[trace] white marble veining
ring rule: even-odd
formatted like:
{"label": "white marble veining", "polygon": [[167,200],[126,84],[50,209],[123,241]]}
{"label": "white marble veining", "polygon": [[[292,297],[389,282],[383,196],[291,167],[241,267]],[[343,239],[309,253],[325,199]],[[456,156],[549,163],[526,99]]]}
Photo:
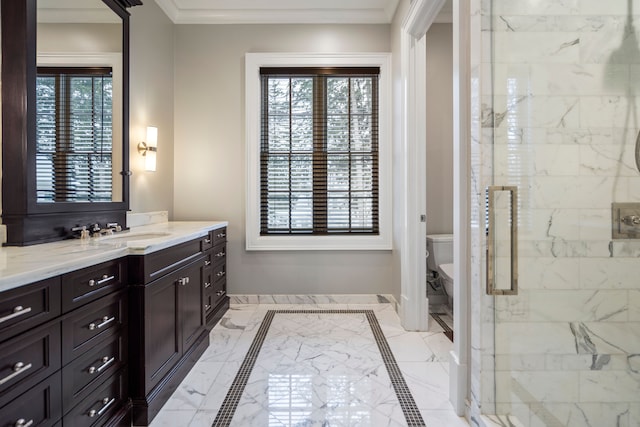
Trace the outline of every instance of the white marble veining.
{"label": "white marble veining", "polygon": [[[476,193],[471,195],[472,224],[484,222],[484,187],[491,185],[517,185],[519,189],[518,250],[519,296],[487,298],[481,291],[484,287],[484,227],[472,228],[472,299],[481,302],[472,314],[471,418],[482,426],[480,413],[502,415],[494,419],[496,425],[551,426],[637,426],[640,403],[640,376],[636,360],[640,360],[639,267],[640,244],[634,240],[612,240],[611,202],[640,202],[640,174],[635,163],[636,140],[640,125],[640,109],[636,98],[640,91],[639,4],[634,0],[540,0],[534,1],[479,0],[482,18],[470,40],[482,38],[472,49],[482,54],[472,66],[480,71],[480,83],[471,98],[482,107],[470,110],[482,128],[474,128],[471,165]],[[508,242],[498,241],[496,251],[498,257],[510,254]]]}
{"label": "white marble veining", "polygon": [[[276,314],[242,396],[231,424],[235,426],[355,425],[406,427],[406,422],[367,320],[363,314],[312,314]],[[438,359],[449,352],[452,345],[436,322],[432,322],[430,332],[404,332],[394,309],[389,303],[376,303],[370,304],[234,304],[210,334],[211,344],[185,380],[153,421],[151,427],[168,426],[180,419],[180,426],[211,426],[240,365],[264,317],[268,310],[349,309],[374,311],[419,409],[427,425],[468,426],[464,419],[456,416],[449,402],[447,363]],[[436,336],[442,336],[446,341],[433,341]],[[407,353],[407,347],[413,347],[415,351]]]}
{"label": "white marble veining", "polygon": [[[113,236],[118,238],[110,241],[109,236],[101,238],[91,238],[87,240],[70,240],[23,247],[0,247],[0,292],[37,281],[131,254],[147,254],[206,235],[208,231],[226,226],[229,223],[222,221],[210,221],[208,222],[168,222],[136,227]],[[158,237],[137,240],[135,236],[157,234]],[[132,240],[127,240],[127,236],[132,236]]]}
{"label": "white marble veining", "polygon": [[130,227],[139,227],[141,226],[155,224],[168,222],[169,220],[168,211],[156,211],[152,212],[148,212],[138,213],[127,212],[127,225]]}

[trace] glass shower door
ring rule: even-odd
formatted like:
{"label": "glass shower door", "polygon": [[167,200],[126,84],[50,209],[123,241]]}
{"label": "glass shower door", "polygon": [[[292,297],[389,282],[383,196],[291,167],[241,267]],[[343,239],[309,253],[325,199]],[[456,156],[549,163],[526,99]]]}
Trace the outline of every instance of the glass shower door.
{"label": "glass shower door", "polygon": [[487,243],[486,272],[488,301],[492,308],[493,336],[487,338],[493,351],[482,360],[493,373],[494,387],[483,392],[483,412],[514,416],[525,426],[640,426],[640,239],[640,189],[640,173],[637,166],[640,89],[640,0],[482,0],[484,46],[490,46],[481,77],[484,95],[482,116],[483,144],[493,166],[487,184]]}

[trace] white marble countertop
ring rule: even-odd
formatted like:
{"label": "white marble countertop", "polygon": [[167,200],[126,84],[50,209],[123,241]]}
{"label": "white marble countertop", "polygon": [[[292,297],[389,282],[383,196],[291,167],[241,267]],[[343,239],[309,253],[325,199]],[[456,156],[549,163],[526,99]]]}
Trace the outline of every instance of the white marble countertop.
{"label": "white marble countertop", "polygon": [[68,240],[23,247],[0,247],[0,291],[6,291],[20,286],[124,256],[131,255],[144,255],[163,249],[206,235],[208,231],[228,226],[227,221],[186,221],[184,222],[169,222],[133,227],[129,230],[98,238]]}

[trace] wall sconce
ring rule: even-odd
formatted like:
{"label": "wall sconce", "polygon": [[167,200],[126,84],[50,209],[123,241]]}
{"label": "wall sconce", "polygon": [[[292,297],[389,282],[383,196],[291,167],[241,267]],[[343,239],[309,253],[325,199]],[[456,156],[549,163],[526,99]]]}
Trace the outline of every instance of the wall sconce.
{"label": "wall sconce", "polygon": [[146,140],[139,143],[137,147],[139,152],[145,159],[145,171],[156,171],[157,138],[158,132],[158,127],[147,127]]}

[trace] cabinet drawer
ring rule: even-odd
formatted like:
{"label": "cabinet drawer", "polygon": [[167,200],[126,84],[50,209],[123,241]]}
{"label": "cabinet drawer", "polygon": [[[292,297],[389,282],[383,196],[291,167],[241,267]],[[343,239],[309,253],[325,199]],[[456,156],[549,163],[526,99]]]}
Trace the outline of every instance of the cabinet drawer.
{"label": "cabinet drawer", "polygon": [[60,322],[54,321],[0,344],[0,406],[8,403],[17,396],[60,369],[61,365],[60,354]]}
{"label": "cabinet drawer", "polygon": [[226,280],[221,280],[215,282],[205,293],[204,300],[205,298],[204,306],[203,310],[207,316],[211,312],[225,296],[226,294]]}
{"label": "cabinet drawer", "polygon": [[203,256],[202,239],[196,239],[181,244],[146,255],[134,255],[129,257],[130,260],[128,274],[129,272],[130,283],[137,285],[147,284],[195,261]]}
{"label": "cabinet drawer", "polygon": [[213,238],[213,246],[216,246],[227,241],[227,229],[228,228],[224,227],[223,228],[212,230]]}
{"label": "cabinet drawer", "polygon": [[212,259],[214,264],[216,264],[222,262],[226,260],[226,244],[219,244],[221,245],[216,245],[212,250]]}
{"label": "cabinet drawer", "polygon": [[2,420],[2,427],[8,426],[27,425],[41,427],[47,427],[56,426],[62,415],[61,402],[61,392],[60,387],[61,381],[59,372],[36,385],[23,394],[17,397],[14,401],[0,409],[0,420]]}
{"label": "cabinet drawer", "polygon": [[127,300],[125,291],[121,291],[103,298],[76,310],[62,321],[62,361],[64,366],[77,357],[100,343],[108,337],[121,332],[123,326],[127,324]]}
{"label": "cabinet drawer", "polygon": [[62,306],[63,312],[67,312],[86,303],[97,299],[123,287],[126,279],[126,263],[124,259],[119,259],[110,261],[94,266],[68,273],[62,276]]}
{"label": "cabinet drawer", "polygon": [[68,413],[63,417],[63,426],[85,427],[103,425],[106,421],[122,409],[123,404],[126,402],[126,392],[127,388],[126,377],[126,371],[122,371],[102,384],[89,396],[83,400]]}
{"label": "cabinet drawer", "polygon": [[119,370],[125,365],[127,357],[127,351],[125,336],[117,334],[110,339],[79,357],[67,366],[63,368],[62,374],[64,403],[64,414],[74,406],[94,389],[102,380],[112,375]]}
{"label": "cabinet drawer", "polygon": [[56,277],[0,293],[0,342],[54,318],[60,315],[60,278]]}
{"label": "cabinet drawer", "polygon": [[215,265],[213,269],[212,276],[213,281],[216,282],[227,279],[226,278],[226,263],[222,263]]}
{"label": "cabinet drawer", "polygon": [[207,317],[212,313],[214,308],[215,308],[215,299],[216,301],[215,293],[211,292],[209,292],[205,294],[204,299],[204,303],[203,310],[205,317]]}
{"label": "cabinet drawer", "polygon": [[211,231],[208,234],[201,239],[201,246],[203,251],[210,249],[213,245],[213,235]]}

